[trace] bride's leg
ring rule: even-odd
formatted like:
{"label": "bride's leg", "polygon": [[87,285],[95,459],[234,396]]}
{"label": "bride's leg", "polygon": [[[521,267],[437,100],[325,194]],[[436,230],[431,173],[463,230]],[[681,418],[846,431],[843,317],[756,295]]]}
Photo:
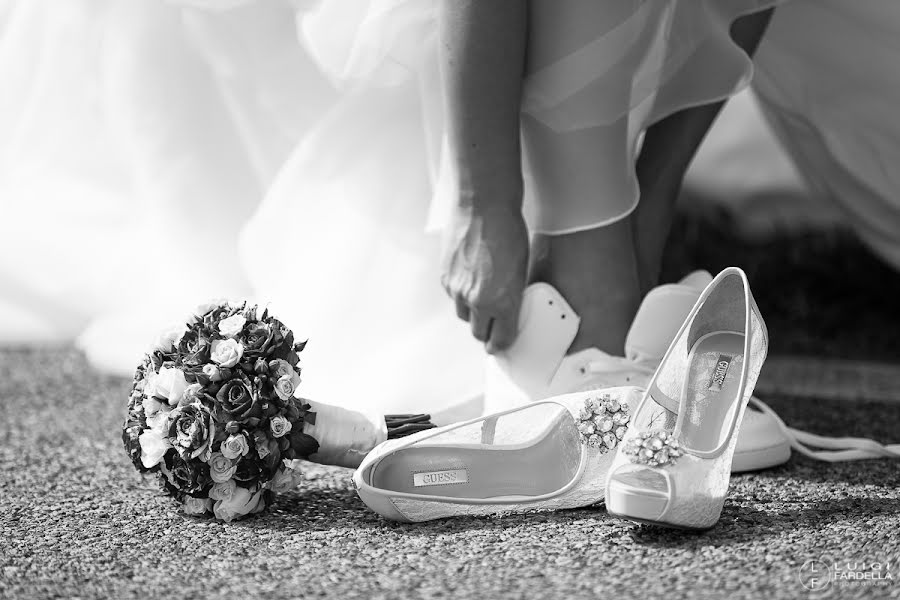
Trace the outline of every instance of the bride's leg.
{"label": "bride's leg", "polygon": [[578,332],[570,348],[570,354],[593,346],[613,355],[623,355],[624,342],[640,301],[640,290],[630,222],[628,217],[613,224],[573,233],[557,235],[537,234],[534,238],[532,252],[534,256],[531,281],[547,281],[562,293],[581,319]]}
{"label": "bride's leg", "polygon": [[[611,124],[563,131],[554,129],[529,114],[522,116],[523,143],[537,232],[532,241],[530,280],[548,282],[560,291],[582,319],[569,353],[594,346],[614,355],[623,355],[625,338],[640,301],[640,289],[630,216],[638,194],[630,157],[627,114]],[[570,0],[561,3],[529,2],[528,73],[534,73],[573,53],[596,38],[599,31],[611,30],[631,16],[635,9],[629,2]],[[620,82],[612,75],[604,80],[606,101],[615,104],[614,95],[621,94],[618,104],[627,107],[630,88],[627,70],[619,70]]]}
{"label": "bride's leg", "polygon": [[[663,252],[671,226],[675,203],[686,171],[698,148],[725,102],[718,102],[681,111],[662,120],[647,129],[640,155],[635,166],[640,186],[641,200],[632,217],[642,294],[658,284]],[[772,9],[738,19],[732,27],[731,34],[736,44],[752,56],[756,49],[772,15]]]}
{"label": "bride's leg", "polygon": [[724,103],[720,102],[681,111],[651,126],[646,132],[642,149],[636,164],[636,170],[640,185],[641,201],[631,217],[642,293],[645,293],[658,284],[664,248],[669,235],[674,214],[674,209],[686,171],[699,145]]}
{"label": "bride's leg", "polygon": [[[638,272],[629,211],[636,193],[627,162],[627,123],[625,119],[611,125],[562,133],[553,131],[526,116],[524,127],[528,158],[536,195],[552,214],[539,217],[538,221],[561,233],[538,233],[533,237],[531,280],[548,282],[560,291],[582,319],[570,353],[594,346],[613,355],[623,355],[625,338],[640,300]],[[608,206],[612,222],[600,223],[583,220],[578,224],[587,227],[573,231],[566,222],[553,223],[554,215],[565,214],[570,218],[577,213],[593,213],[591,206],[598,203]]]}

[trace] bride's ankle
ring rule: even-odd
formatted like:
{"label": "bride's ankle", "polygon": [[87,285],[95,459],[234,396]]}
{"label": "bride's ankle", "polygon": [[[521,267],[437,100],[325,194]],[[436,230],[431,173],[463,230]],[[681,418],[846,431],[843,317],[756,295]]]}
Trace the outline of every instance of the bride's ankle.
{"label": "bride's ankle", "polygon": [[535,236],[532,251],[532,265],[531,280],[547,282],[558,290],[581,319],[579,330],[568,353],[594,347],[614,355],[623,355],[624,341],[641,299],[637,265],[631,237],[630,223],[623,221],[599,228],[568,234]]}
{"label": "bride's ankle", "polygon": [[624,347],[627,334],[634,316],[634,308],[635,302],[628,298],[613,299],[609,298],[604,298],[579,307],[573,304],[573,309],[580,315],[579,329],[566,354],[572,354],[590,348],[595,348],[614,356],[624,356]]}
{"label": "bride's ankle", "polygon": [[554,273],[533,273],[531,283],[542,282],[552,285],[565,299],[579,318],[579,327],[575,337],[567,352],[571,354],[590,348],[596,348],[615,356],[623,356],[625,340],[640,301],[640,294],[636,286],[606,284],[589,274],[585,274],[581,277],[568,277],[558,271]]}

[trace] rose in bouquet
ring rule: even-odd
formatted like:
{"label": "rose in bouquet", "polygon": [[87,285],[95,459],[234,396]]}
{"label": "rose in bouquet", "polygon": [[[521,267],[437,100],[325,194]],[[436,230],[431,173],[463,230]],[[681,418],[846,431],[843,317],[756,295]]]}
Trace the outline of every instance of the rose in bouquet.
{"label": "rose in bouquet", "polygon": [[256,306],[221,301],[201,306],[184,323],[161,335],[136,370],[122,439],[132,464],[142,473],[156,473],[163,490],[176,499],[187,514],[213,514],[224,522],[265,510],[276,494],[290,490],[300,483],[300,459],[309,459],[326,464],[356,467],[368,451],[388,437],[397,437],[432,426],[427,415],[373,416],[299,398],[296,393],[301,380],[300,355],[306,343],[296,343],[292,332],[281,322]]}

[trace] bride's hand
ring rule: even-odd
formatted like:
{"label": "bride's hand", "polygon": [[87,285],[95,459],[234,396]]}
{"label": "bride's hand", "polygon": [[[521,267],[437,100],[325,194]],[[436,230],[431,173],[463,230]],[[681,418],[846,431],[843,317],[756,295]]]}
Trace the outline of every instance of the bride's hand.
{"label": "bride's hand", "polygon": [[455,167],[460,192],[455,213],[446,233],[442,283],[455,302],[458,315],[469,322],[475,337],[485,343],[489,353],[511,345],[517,333],[518,315],[525,283],[528,258],[528,237],[521,213],[522,199],[521,153],[519,148],[522,83],[526,55],[528,6],[524,3],[512,1],[482,2],[475,0],[439,2],[438,24],[440,73],[443,84],[443,101],[446,124],[448,158]]}
{"label": "bride's hand", "polygon": [[492,203],[488,206],[472,205],[457,208],[445,233],[444,256],[442,268],[442,284],[455,303],[458,317],[470,323],[474,337],[486,344],[487,351],[491,353],[507,348],[517,336],[518,315],[526,282],[529,247],[527,228],[520,209],[520,201]]}

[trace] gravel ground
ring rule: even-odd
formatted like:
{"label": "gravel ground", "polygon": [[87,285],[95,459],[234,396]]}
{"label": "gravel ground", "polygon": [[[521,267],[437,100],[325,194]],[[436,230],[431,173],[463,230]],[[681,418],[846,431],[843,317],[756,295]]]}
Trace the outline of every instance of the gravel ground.
{"label": "gravel ground", "polygon": [[[895,462],[879,461],[832,465],[795,458],[784,467],[734,478],[722,519],[714,529],[700,535],[614,520],[600,508],[484,519],[466,518],[415,525],[390,524],[368,511],[354,493],[349,471],[311,465],[301,490],[282,496],[267,514],[229,525],[179,514],[151,480],[144,481],[127,461],[118,436],[129,382],[92,373],[78,352],[68,349],[0,350],[0,540],[0,594],[4,597],[114,598],[163,597],[367,598],[442,597],[516,598],[743,597],[792,598],[807,594],[797,576],[804,561],[821,557],[872,562],[900,558],[900,470]],[[867,434],[886,440],[900,432],[900,404],[815,402],[768,398],[787,421],[825,433]],[[900,569],[895,561],[892,572],[898,581],[888,586],[830,589],[831,597],[900,597]]]}
{"label": "gravel ground", "polygon": [[[430,597],[528,598],[733,597],[793,598],[809,594],[800,584],[801,565],[812,559],[858,563],[891,561],[892,582],[882,586],[832,586],[812,597],[900,597],[900,469],[895,461],[871,461],[832,465],[796,457],[783,467],[735,478],[719,525],[700,535],[614,520],[601,508],[481,519],[455,519],[416,525],[391,524],[368,511],[353,491],[349,470],[309,465],[306,481],[299,490],[281,497],[267,514],[230,525],[181,515],[150,479],[144,481],[127,461],[118,435],[130,382],[97,375],[73,349],[0,350],[0,541],[0,597],[116,598],[145,597],[385,598]],[[681,217],[668,244],[664,274],[669,281],[698,266],[714,271],[733,263],[747,270],[771,334],[771,353],[900,362],[900,341],[896,300],[900,295],[900,278],[845,234],[812,234],[770,239],[764,245],[736,240],[726,216]],[[764,397],[790,424],[825,434],[871,436],[896,442],[900,428],[900,402],[842,402],[835,400]]]}

